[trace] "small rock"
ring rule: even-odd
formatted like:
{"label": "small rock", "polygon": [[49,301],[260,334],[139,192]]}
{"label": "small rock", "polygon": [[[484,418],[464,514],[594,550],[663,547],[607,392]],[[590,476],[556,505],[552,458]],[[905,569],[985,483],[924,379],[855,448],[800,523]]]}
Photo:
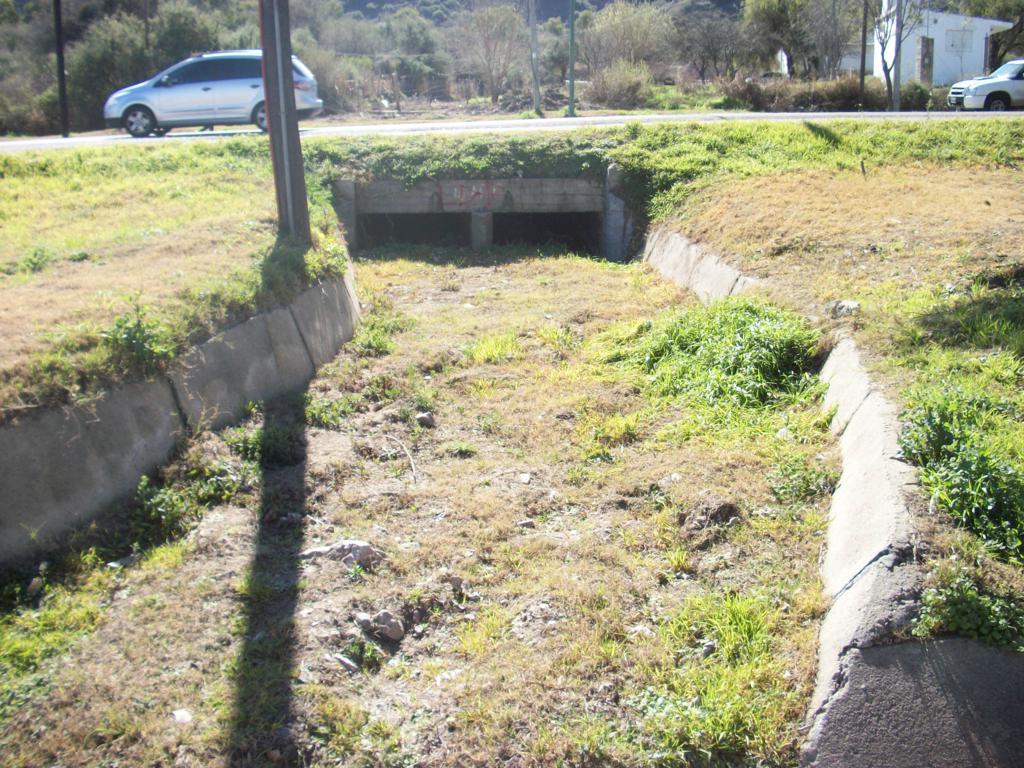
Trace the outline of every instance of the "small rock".
{"label": "small rock", "polygon": [[373,619],[369,614],[362,612],[355,613],[354,619],[355,623],[362,629],[366,631],[371,631],[373,627]]}
{"label": "small rock", "polygon": [[825,308],[829,316],[836,319],[853,315],[860,312],[860,306],[859,302],[852,300],[837,300],[826,303]]}
{"label": "small rock", "polygon": [[311,548],[300,553],[300,559],[310,559],[323,556],[332,559],[337,559],[349,567],[359,566],[369,571],[386,558],[384,553],[367,542],[358,540],[341,540],[328,546]]}
{"label": "small rock", "polygon": [[424,411],[426,412],[417,413],[415,419],[418,426],[426,428],[434,428],[436,424],[434,415],[429,411]]}
{"label": "small rock", "polygon": [[396,642],[402,639],[406,633],[401,619],[393,615],[390,611],[382,610],[373,617],[373,631],[377,635]]}
{"label": "small rock", "polygon": [[355,662],[342,654],[334,654],[333,658],[338,661],[345,670],[351,673],[359,672],[360,667]]}
{"label": "small rock", "polygon": [[527,473],[521,473],[518,477],[520,483],[526,485],[530,484],[532,478],[531,474]]}
{"label": "small rock", "polygon": [[717,644],[712,640],[708,640],[703,644],[702,649],[702,656],[706,658],[713,654],[717,649]]}
{"label": "small rock", "polygon": [[531,519],[525,519],[517,522],[516,525],[517,527],[525,529],[536,529],[536,522]]}
{"label": "small rock", "polygon": [[788,440],[791,436],[791,434],[787,427],[781,427],[776,433],[776,437],[781,439]]}
{"label": "small rock", "polygon": [[38,576],[32,578],[26,589],[27,598],[34,599],[42,592],[44,584],[42,578]]}
{"label": "small rock", "polygon": [[267,752],[267,759],[271,762],[276,764],[282,761],[283,756],[279,749],[272,749]]}
{"label": "small rock", "polygon": [[180,724],[190,724],[193,720],[193,715],[188,709],[179,709],[172,712],[173,719]]}

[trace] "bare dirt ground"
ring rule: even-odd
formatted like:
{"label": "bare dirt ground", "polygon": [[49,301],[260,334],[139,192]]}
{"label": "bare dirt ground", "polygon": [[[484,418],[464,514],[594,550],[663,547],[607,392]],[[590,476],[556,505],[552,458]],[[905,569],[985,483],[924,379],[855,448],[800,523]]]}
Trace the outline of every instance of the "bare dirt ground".
{"label": "bare dirt ground", "polygon": [[[121,573],[97,631],[46,667],[47,691],[26,703],[0,734],[8,766],[418,765],[649,765],[666,744],[701,747],[716,729],[737,739],[710,751],[754,764],[793,764],[813,669],[817,622],[823,607],[817,573],[827,495],[802,504],[780,503],[769,482],[783,449],[834,465],[823,423],[772,421],[761,432],[734,427],[677,430],[688,414],[645,396],[635,375],[602,360],[610,328],[629,327],[690,299],[643,267],[510,251],[476,259],[462,252],[371,253],[357,263],[357,279],[373,328],[389,327],[392,337],[361,334],[310,385],[307,400],[270,405],[247,426],[198,438],[196,452],[230,458],[227,444],[261,425],[263,437],[296,424],[312,403],[344,414],[327,428],[307,427],[299,454],[265,469],[246,494],[211,510],[188,539]],[[300,553],[344,539],[366,540],[385,556],[382,563],[359,568],[329,555]],[[712,628],[713,618],[759,638],[756,657],[718,658],[729,640]],[[360,615],[384,610],[401,620],[405,634],[395,641],[359,627]],[[715,498],[735,506],[717,518]]]}

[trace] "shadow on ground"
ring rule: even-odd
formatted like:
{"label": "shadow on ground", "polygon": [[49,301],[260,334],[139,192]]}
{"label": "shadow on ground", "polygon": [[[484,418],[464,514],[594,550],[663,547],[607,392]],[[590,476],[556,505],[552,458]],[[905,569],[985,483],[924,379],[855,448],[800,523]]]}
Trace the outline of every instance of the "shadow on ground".
{"label": "shadow on ground", "polygon": [[302,747],[292,726],[295,641],[295,620],[300,574],[299,556],[303,538],[303,522],[306,509],[306,448],[303,428],[304,402],[302,394],[281,399],[266,406],[260,438],[261,490],[258,527],[250,569],[243,588],[243,646],[235,662],[235,702],[230,734],[231,765],[238,768],[262,764],[301,765]]}

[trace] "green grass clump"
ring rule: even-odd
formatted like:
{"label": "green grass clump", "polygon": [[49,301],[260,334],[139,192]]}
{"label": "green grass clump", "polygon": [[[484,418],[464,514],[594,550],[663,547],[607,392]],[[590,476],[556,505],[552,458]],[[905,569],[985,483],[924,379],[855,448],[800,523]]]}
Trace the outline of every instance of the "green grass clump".
{"label": "green grass clump", "polygon": [[344,394],[332,399],[319,397],[307,392],[304,397],[304,405],[305,423],[310,426],[326,429],[338,429],[347,417],[359,411],[363,404],[363,397],[358,394]]}
{"label": "green grass clump", "polygon": [[770,405],[805,394],[812,386],[811,368],[817,351],[818,334],[799,316],[764,303],[743,299],[730,298],[705,306],[694,306],[664,315],[651,324],[640,327],[634,338],[626,340],[613,357],[636,364],[647,376],[654,393],[709,405],[725,403],[748,407]]}
{"label": "green grass clump", "polygon": [[965,572],[954,568],[934,586],[925,589],[922,595],[922,610],[914,626],[914,635],[928,637],[945,632],[973,638],[992,645],[1011,648],[1024,653],[1024,606],[1019,597],[989,593]]}
{"label": "green grass clump", "polygon": [[804,699],[787,676],[787,660],[776,646],[775,628],[779,620],[778,611],[765,596],[715,593],[691,597],[680,612],[663,629],[679,663],[664,674],[664,679],[630,701],[640,714],[639,736],[648,751],[661,756],[664,765],[688,765],[698,758],[709,764],[731,764],[731,758],[774,765],[792,758],[794,724],[799,718]]}
{"label": "green grass clump", "polygon": [[505,333],[492,334],[481,337],[470,344],[466,351],[467,358],[476,364],[500,364],[518,358],[523,352],[516,333],[512,332]]}
{"label": "green grass clump", "polygon": [[265,469],[294,465],[302,461],[305,455],[305,437],[300,425],[266,425],[257,428],[241,427],[228,430],[224,433],[225,441],[234,452],[244,459],[258,464]]}
{"label": "green grass clump", "polygon": [[805,456],[798,454],[789,454],[781,458],[768,473],[767,479],[772,492],[778,501],[786,503],[810,501],[823,494],[829,494],[835,489],[836,477],[826,469],[808,460]]}
{"label": "green grass clump", "polygon": [[1006,417],[999,402],[957,387],[944,386],[912,392],[903,418],[906,424],[901,434],[900,445],[906,458],[921,468],[920,475],[923,486],[939,508],[950,514],[957,524],[978,535],[990,551],[1002,558],[1017,562],[1024,562],[1024,473],[988,443],[989,426]]}
{"label": "green grass clump", "polygon": [[462,441],[453,441],[443,445],[443,452],[447,455],[453,458],[470,458],[477,454],[477,448],[468,442]]}
{"label": "green grass clump", "polygon": [[413,321],[396,310],[391,301],[382,295],[374,295],[368,299],[369,310],[361,319],[360,324],[350,344],[357,354],[366,357],[381,357],[392,353],[395,348],[393,339],[394,335],[411,327]]}
{"label": "green grass clump", "polygon": [[152,374],[164,368],[177,352],[178,345],[172,332],[164,325],[150,316],[146,307],[136,303],[132,310],[116,318],[112,326],[100,334],[104,345],[108,352],[110,362],[119,373]]}

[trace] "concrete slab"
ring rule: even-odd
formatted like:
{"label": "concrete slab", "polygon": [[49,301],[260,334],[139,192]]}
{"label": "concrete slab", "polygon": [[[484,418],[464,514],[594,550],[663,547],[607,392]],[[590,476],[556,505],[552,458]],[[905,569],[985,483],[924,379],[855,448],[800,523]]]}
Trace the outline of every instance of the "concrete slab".
{"label": "concrete slab", "polygon": [[927,642],[913,642],[851,650],[844,683],[817,724],[805,750],[800,764],[814,768],[1012,768],[1022,765],[1024,747],[1024,655],[986,646],[970,639],[950,638]]}
{"label": "concrete slab", "polygon": [[690,288],[702,301],[706,302],[727,297],[731,294],[740,277],[740,273],[712,254],[705,253],[696,265],[690,279]]}
{"label": "concrete slab", "polygon": [[169,374],[180,404],[190,426],[220,428],[241,418],[246,404],[251,401],[268,399],[302,388],[313,375],[314,366],[290,311],[286,308],[259,315],[217,336],[193,350]]}
{"label": "concrete slab", "polygon": [[141,476],[167,461],[184,427],[169,384],[164,378],[133,384],[106,393],[89,406],[48,410],[0,428],[0,558],[0,562],[7,563],[31,556],[72,528],[88,523],[106,506],[134,490]]}
{"label": "concrete slab", "polygon": [[403,181],[385,180],[357,183],[356,193],[358,213],[422,214],[426,213],[486,211],[509,213],[549,213],[602,212],[604,205],[604,183],[599,180],[580,178],[516,178],[495,180],[456,180],[428,181],[408,186]]}
{"label": "concrete slab", "polygon": [[355,297],[351,268],[347,270],[345,280],[322,283],[307,290],[292,303],[291,308],[296,324],[307,347],[314,366],[318,367],[333,359],[341,345],[352,337],[358,317],[358,304]]}
{"label": "concrete slab", "polygon": [[684,288],[689,288],[691,277],[697,265],[703,257],[703,253],[698,245],[675,233],[661,228],[648,237],[643,258],[664,276]]}
{"label": "concrete slab", "polygon": [[861,363],[859,353],[853,340],[848,337],[842,337],[838,342],[829,355],[821,371],[821,377],[828,385],[824,403],[826,410],[836,409],[830,428],[834,434],[842,434],[856,411],[863,403],[872,390],[868,375]]}
{"label": "concrete slab", "polygon": [[489,248],[493,243],[493,214],[488,211],[475,211],[470,214],[470,234],[471,248],[474,250],[483,250]]}

